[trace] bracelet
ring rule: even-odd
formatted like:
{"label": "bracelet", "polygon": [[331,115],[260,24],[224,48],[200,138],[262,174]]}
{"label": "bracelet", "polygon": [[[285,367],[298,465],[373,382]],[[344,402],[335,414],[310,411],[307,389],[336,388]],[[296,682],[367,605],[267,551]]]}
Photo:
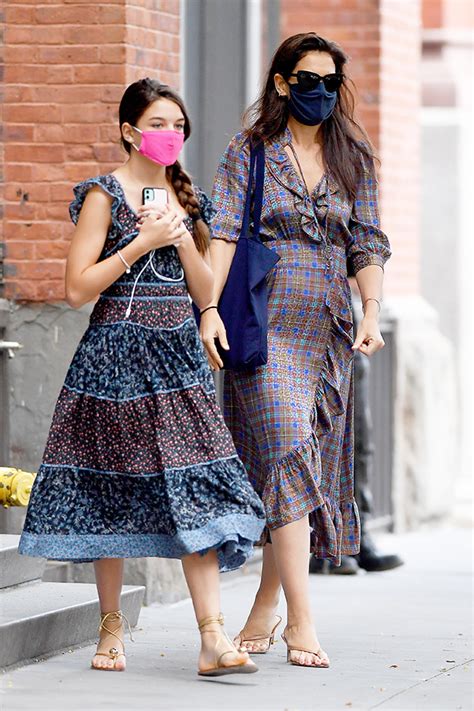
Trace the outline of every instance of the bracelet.
{"label": "bracelet", "polygon": [[201,311],[200,312],[201,317],[205,312],[211,309],[218,309],[218,306],[212,305],[214,306],[209,306],[204,309]]}
{"label": "bracelet", "polygon": [[131,267],[125,259],[122,254],[120,250],[116,250],[118,251],[116,252],[125,267],[127,275],[128,274],[131,272]]}
{"label": "bracelet", "polygon": [[377,299],[373,297],[368,297],[364,302],[362,308],[362,310],[365,316],[365,307],[368,301],[374,301],[377,303],[378,307],[378,313],[380,313],[381,309],[381,302]]}

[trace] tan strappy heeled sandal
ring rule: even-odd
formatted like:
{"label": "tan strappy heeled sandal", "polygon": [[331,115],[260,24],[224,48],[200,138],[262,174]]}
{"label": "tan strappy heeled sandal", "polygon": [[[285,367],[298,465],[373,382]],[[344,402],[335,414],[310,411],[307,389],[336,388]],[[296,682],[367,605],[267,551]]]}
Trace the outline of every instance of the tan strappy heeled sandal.
{"label": "tan strappy heeled sandal", "polygon": [[[113,660],[114,664],[113,667],[96,667],[91,663],[91,668],[100,671],[125,671],[122,669],[117,669],[116,664],[117,659],[121,656],[126,657],[125,652],[125,647],[123,642],[120,638],[117,633],[121,626],[124,620],[127,624],[131,642],[134,641],[131,630],[130,624],[128,620],[121,610],[111,612],[102,614],[98,630],[100,634],[102,630],[115,637],[120,643],[122,650],[120,651],[115,647],[111,647],[108,652],[108,653],[96,651],[95,656],[104,656]],[[107,621],[119,621],[119,626],[112,630],[106,625]]]}
{"label": "tan strappy heeled sandal", "polygon": [[[234,643],[239,650],[244,649],[250,654],[266,654],[275,642],[275,633],[282,620],[280,616],[276,615],[277,621],[270,633],[261,635],[254,636],[250,638],[245,638],[243,635],[243,629],[234,640]],[[246,643],[252,644],[259,642],[266,643],[263,649],[254,651],[242,646]]]}
{"label": "tan strappy heeled sandal", "polygon": [[[283,633],[281,637],[287,646],[287,662],[293,665],[302,667],[313,668],[329,668],[330,664],[329,659],[324,651],[321,646],[317,651],[307,649],[300,647],[296,647],[290,646]],[[315,664],[309,665],[301,663],[291,658],[291,652],[301,652],[310,654],[315,656],[319,658],[322,663],[317,665]],[[326,656],[322,656],[321,653],[324,655]]]}
{"label": "tan strappy heeled sandal", "polygon": [[[231,654],[235,655],[239,653],[234,647],[232,642],[225,631],[222,630],[220,638],[217,640],[214,651],[215,657],[215,666],[204,670],[198,670],[198,675],[212,677],[230,674],[250,673],[254,673],[258,671],[257,666],[247,658],[242,656],[240,661],[235,664],[227,666],[222,665],[221,662],[225,655]],[[218,617],[210,616],[198,622],[198,627],[201,634],[216,630],[205,630],[209,625],[217,623],[222,626],[224,623],[224,618],[221,612]],[[231,645],[232,649],[222,649],[222,645],[227,643]]]}

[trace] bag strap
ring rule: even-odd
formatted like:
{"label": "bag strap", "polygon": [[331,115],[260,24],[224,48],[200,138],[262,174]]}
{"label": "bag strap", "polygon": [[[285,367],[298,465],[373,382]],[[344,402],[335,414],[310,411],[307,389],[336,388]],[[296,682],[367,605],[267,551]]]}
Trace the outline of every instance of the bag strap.
{"label": "bag strap", "polygon": [[[253,219],[253,237],[257,239],[259,238],[263,197],[263,189],[265,169],[265,153],[263,141],[255,146],[251,146],[249,173],[244,213],[241,230],[241,236],[248,237],[251,212]],[[255,189],[253,190],[254,176],[255,178]],[[253,209],[251,209],[252,203],[252,194],[253,196]]]}

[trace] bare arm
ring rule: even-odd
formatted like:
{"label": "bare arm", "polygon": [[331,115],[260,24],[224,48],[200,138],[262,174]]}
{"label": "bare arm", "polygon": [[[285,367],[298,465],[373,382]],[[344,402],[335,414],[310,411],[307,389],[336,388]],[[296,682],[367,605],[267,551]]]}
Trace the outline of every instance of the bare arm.
{"label": "bare arm", "polygon": [[[230,268],[236,250],[236,242],[228,242],[218,239],[212,239],[210,247],[210,258],[214,280],[214,286],[211,299],[202,308],[212,305],[217,305],[227,280]],[[215,341],[217,338],[222,348],[229,349],[224,325],[216,309],[210,309],[203,314],[201,318],[200,335],[206,349],[210,365],[213,370],[220,370],[223,366],[222,360],[217,350]]]}
{"label": "bare arm", "polygon": [[353,346],[353,350],[358,350],[368,356],[383,348],[385,344],[381,335],[378,322],[380,308],[379,306],[382,297],[383,271],[381,267],[376,265],[370,265],[360,270],[356,273],[356,278],[360,293],[364,311],[364,316],[359,326],[357,336]]}
{"label": "bare arm", "polygon": [[199,309],[203,309],[209,303],[213,293],[214,278],[211,267],[209,251],[204,257],[198,252],[194,240],[188,231],[186,235],[181,239],[180,244],[177,248],[180,259],[186,276],[186,280],[191,297]]}
{"label": "bare arm", "polygon": [[211,265],[214,276],[214,286],[212,299],[209,304],[217,305],[227,280],[230,269],[236,248],[236,242],[228,242],[218,239],[212,239],[210,247],[210,257]]}
{"label": "bare arm", "polygon": [[[125,271],[124,264],[116,253],[98,263],[107,235],[111,218],[111,199],[100,187],[94,187],[87,193],[73,236],[66,266],[66,300],[75,309],[94,299],[104,290],[118,279]],[[153,217],[147,218],[140,227],[140,232],[130,243],[120,250],[126,262],[131,266],[142,256],[152,249],[172,245],[183,236],[185,228],[181,226],[181,219],[172,211],[159,218]]]}
{"label": "bare arm", "polygon": [[[126,270],[117,253],[98,263],[107,235],[111,218],[111,204],[112,200],[100,187],[93,187],[86,196],[73,236],[66,265],[66,300],[72,307],[77,308],[94,299],[100,293],[114,282]],[[124,248],[122,253],[127,262],[131,265],[144,253],[135,239],[131,244]]]}

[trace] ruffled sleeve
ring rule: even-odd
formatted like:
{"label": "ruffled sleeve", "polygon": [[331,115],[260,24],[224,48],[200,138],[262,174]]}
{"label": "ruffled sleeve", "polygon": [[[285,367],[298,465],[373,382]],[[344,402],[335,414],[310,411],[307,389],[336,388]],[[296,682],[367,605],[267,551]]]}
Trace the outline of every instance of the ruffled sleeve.
{"label": "ruffled sleeve", "polygon": [[249,146],[242,133],[235,136],[229,144],[220,161],[215,180],[212,195],[212,202],[216,212],[212,224],[212,237],[230,242],[236,242],[239,238],[242,222],[248,179],[250,157],[249,156]]}
{"label": "ruffled sleeve", "polygon": [[74,200],[70,203],[69,208],[70,217],[74,224],[77,224],[82,207],[89,191],[93,186],[98,186],[104,190],[113,199],[111,208],[112,220],[113,225],[120,230],[122,226],[118,217],[118,213],[122,200],[122,196],[115,180],[109,175],[93,177],[81,182],[74,186]]}
{"label": "ruffled sleeve", "polygon": [[370,265],[377,265],[383,268],[385,263],[391,255],[390,245],[387,237],[379,227],[378,188],[374,165],[372,160],[364,159],[362,171],[348,227],[351,235],[351,240],[347,249],[348,262],[353,274]]}
{"label": "ruffled sleeve", "polygon": [[213,205],[211,200],[204,190],[202,190],[199,186],[193,185],[194,191],[199,203],[199,208],[202,220],[203,220],[209,229],[212,237],[213,228],[213,224],[215,219],[216,211]]}

